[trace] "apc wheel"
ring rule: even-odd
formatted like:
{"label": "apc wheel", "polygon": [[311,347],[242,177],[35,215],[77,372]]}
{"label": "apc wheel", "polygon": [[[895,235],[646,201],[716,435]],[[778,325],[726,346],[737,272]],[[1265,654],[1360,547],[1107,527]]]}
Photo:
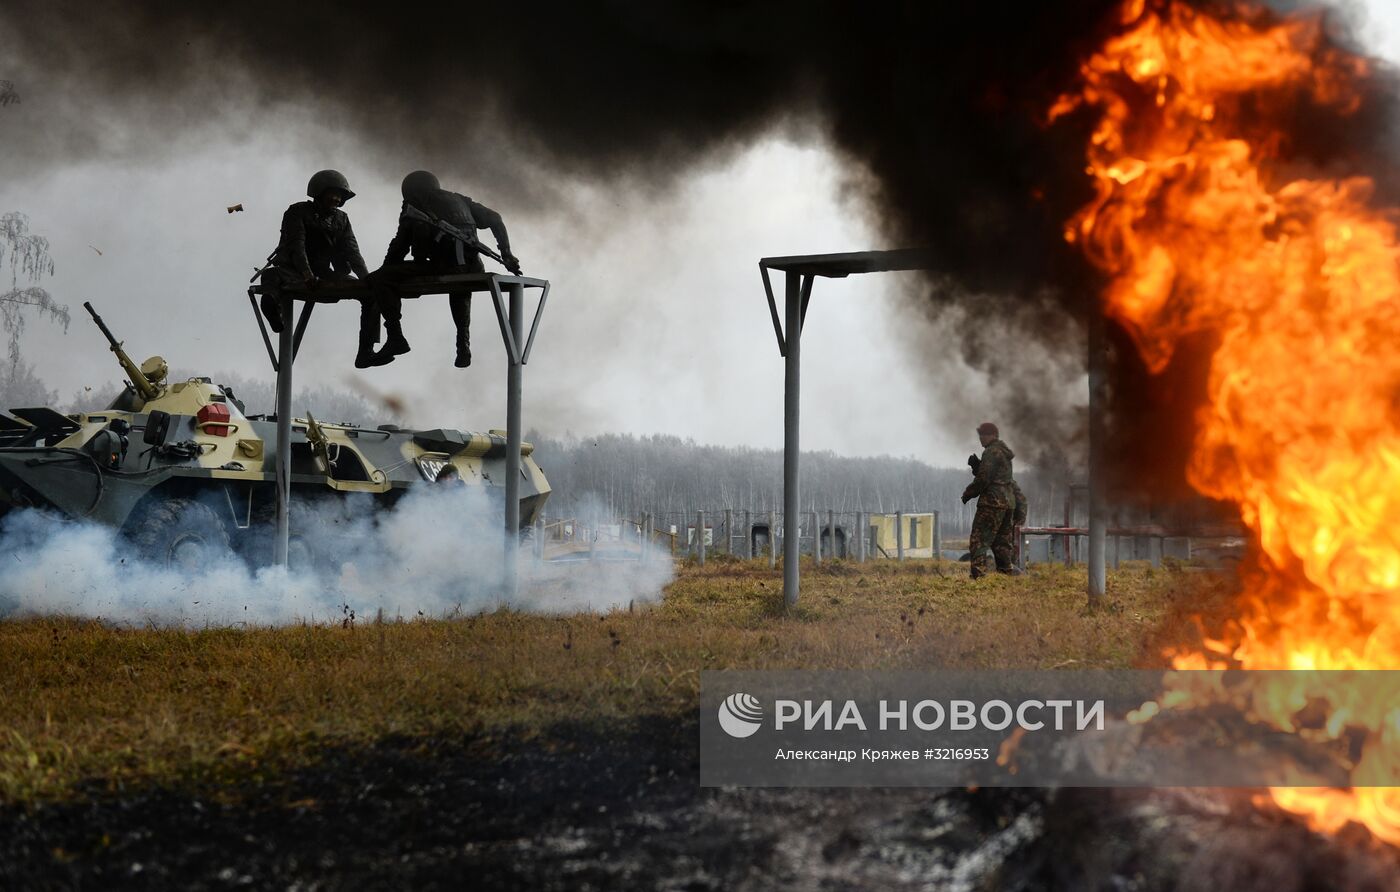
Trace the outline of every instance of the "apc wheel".
{"label": "apc wheel", "polygon": [[[314,502],[293,500],[290,504],[288,554],[288,567],[295,571],[320,572],[332,568],[328,554],[328,524]],[[240,549],[247,561],[254,567],[271,565],[277,526],[275,505],[268,503],[257,510],[252,527],[240,535]]]}
{"label": "apc wheel", "polygon": [[[288,544],[288,563],[290,570],[319,572],[329,568],[330,560],[326,553],[328,544],[328,529],[324,518],[313,505],[302,502],[292,502],[290,506],[289,522],[291,529]],[[272,527],[275,535],[275,515]]]}
{"label": "apc wheel", "polygon": [[131,538],[142,558],[163,568],[193,571],[202,568],[211,559],[226,556],[229,552],[228,533],[216,513],[208,507],[192,500],[177,498],[161,501],[151,506],[131,533]]}

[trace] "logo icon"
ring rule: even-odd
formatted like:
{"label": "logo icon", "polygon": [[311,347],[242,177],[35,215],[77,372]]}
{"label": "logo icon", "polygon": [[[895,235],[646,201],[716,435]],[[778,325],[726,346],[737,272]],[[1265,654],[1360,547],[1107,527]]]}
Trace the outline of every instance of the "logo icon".
{"label": "logo icon", "polygon": [[746,738],[758,731],[761,726],[763,715],[762,707],[758,699],[746,693],[737,693],[729,696],[722,702],[718,711],[718,718],[722,729],[731,736],[737,738]]}

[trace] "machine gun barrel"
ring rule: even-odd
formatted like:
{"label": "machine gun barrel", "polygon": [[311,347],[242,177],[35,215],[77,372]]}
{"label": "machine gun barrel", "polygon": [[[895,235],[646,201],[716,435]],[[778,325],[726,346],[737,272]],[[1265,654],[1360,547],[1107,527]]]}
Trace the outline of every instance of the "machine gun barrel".
{"label": "machine gun barrel", "polygon": [[90,302],[85,301],[83,305],[108,341],[110,348],[129,377],[132,384],[143,399],[150,400],[159,396],[159,392],[122,348],[122,343],[118,341],[95,310]]}

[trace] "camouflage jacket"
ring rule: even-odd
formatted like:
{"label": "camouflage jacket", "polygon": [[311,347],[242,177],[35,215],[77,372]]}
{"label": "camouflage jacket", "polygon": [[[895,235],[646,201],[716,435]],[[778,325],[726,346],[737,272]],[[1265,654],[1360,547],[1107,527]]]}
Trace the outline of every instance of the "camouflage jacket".
{"label": "camouflage jacket", "polygon": [[357,277],[366,278],[368,272],[347,214],[339,208],[324,214],[311,200],[292,204],[283,215],[281,237],[274,262],[277,266],[294,270],[304,276],[310,274],[320,278],[354,272]]}
{"label": "camouflage jacket", "polygon": [[[468,248],[462,256],[462,263],[458,263],[458,243],[429,224],[401,216],[396,233],[390,243],[385,258],[385,264],[403,262],[411,250],[415,261],[428,262],[436,266],[481,268],[480,255]],[[490,229],[502,254],[510,254],[509,236],[499,213],[465,196],[446,190],[439,189],[416,200],[415,204],[418,208],[457,228],[474,235],[478,229]]]}
{"label": "camouflage jacket", "polygon": [[1012,462],[1015,454],[998,438],[986,446],[974,479],[963,492],[964,500],[977,497],[979,507],[988,507],[1000,509],[1014,509],[1016,504]]}
{"label": "camouflage jacket", "polygon": [[1025,495],[1017,483],[1013,480],[1011,484],[1011,488],[1015,501],[1013,511],[1013,524],[1018,527],[1025,526],[1028,519],[1028,501]]}

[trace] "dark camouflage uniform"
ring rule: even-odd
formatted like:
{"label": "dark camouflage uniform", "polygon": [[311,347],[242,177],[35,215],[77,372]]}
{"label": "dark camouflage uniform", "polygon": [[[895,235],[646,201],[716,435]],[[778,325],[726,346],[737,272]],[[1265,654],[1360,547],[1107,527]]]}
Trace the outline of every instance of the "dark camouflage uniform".
{"label": "dark camouflage uniform", "polygon": [[[428,224],[402,215],[397,230],[389,245],[383,266],[372,274],[375,282],[390,286],[407,279],[421,276],[484,272],[480,254]],[[474,234],[478,229],[491,229],[502,254],[510,254],[509,236],[499,213],[463,195],[442,188],[415,196],[414,206],[465,232]],[[460,344],[466,347],[469,337],[471,291],[449,292],[449,304]],[[389,287],[381,290],[379,304],[384,320],[397,323],[401,318],[401,298]],[[411,251],[413,261],[406,259]]]}
{"label": "dark camouflage uniform", "polygon": [[[300,286],[308,276],[318,280],[344,278],[353,273],[362,280],[369,276],[347,213],[339,209],[325,211],[309,200],[292,204],[283,215],[280,241],[272,263],[262,274],[261,283],[264,288],[262,307],[269,318],[280,317],[278,295],[284,286]],[[372,301],[361,301],[361,325],[372,333],[371,344],[378,339],[378,314]]]}
{"label": "dark camouflage uniform", "polygon": [[978,504],[973,521],[969,549],[972,559],[971,575],[975,578],[990,572],[989,550],[1002,548],[996,560],[998,566],[1010,566],[1013,518],[1016,505],[1012,464],[1014,453],[998,438],[985,447],[973,481],[963,493],[964,502],[976,496]]}
{"label": "dark camouflage uniform", "polygon": [[309,200],[291,205],[284,214],[279,245],[273,265],[294,271],[303,277],[313,274],[317,279],[349,276],[352,272],[362,280],[368,273],[347,214],[339,209],[324,211]]}
{"label": "dark camouflage uniform", "polygon": [[1015,545],[1015,530],[1026,525],[1028,515],[1028,501],[1019,486],[1014,480],[1010,483],[1013,499],[1013,505],[1011,522],[998,528],[996,538],[992,540],[991,548],[998,572],[1009,573],[1014,569]]}

